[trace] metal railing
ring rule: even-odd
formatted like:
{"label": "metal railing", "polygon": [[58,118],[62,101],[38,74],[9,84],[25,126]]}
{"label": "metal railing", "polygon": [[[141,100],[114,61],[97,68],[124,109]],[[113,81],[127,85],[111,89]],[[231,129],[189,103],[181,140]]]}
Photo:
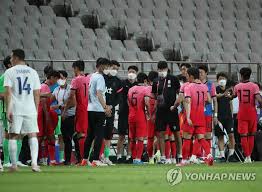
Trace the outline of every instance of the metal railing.
{"label": "metal railing", "polygon": [[[179,73],[179,70],[178,65],[184,63],[189,63],[194,65],[192,66],[196,66],[200,64],[207,64],[211,70],[210,71],[211,73],[226,72],[230,75],[238,73],[240,68],[246,66],[247,66],[251,67],[253,75],[253,80],[258,82],[262,82],[262,63],[258,62],[233,62],[229,63],[223,62],[213,62],[199,61],[195,62],[189,61],[167,61],[168,64],[170,69],[171,73],[175,74]],[[31,67],[35,68],[39,71],[43,71],[45,66],[48,64],[54,67],[54,63],[65,63],[71,66],[71,64],[76,60],[61,60],[39,59],[26,59],[26,61]],[[150,67],[146,67],[146,65],[150,65],[152,70],[156,70],[157,65],[158,61],[119,61],[120,64],[125,65],[136,65],[143,72],[149,72]],[[86,66],[87,66],[89,62],[93,67],[96,60],[83,60],[86,64]],[[123,75],[128,70],[121,70]],[[214,66],[215,70],[211,71]],[[69,69],[69,66],[64,68]],[[43,63],[43,66],[41,66],[41,63]],[[91,71],[86,71],[89,72],[93,72]],[[37,67],[35,67],[36,65],[37,63]],[[223,67],[219,66],[222,65]]]}

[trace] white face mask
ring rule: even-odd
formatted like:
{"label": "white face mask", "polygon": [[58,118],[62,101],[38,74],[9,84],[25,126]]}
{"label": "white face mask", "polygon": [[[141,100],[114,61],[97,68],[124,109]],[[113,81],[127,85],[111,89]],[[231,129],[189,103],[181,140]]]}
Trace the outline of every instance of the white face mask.
{"label": "white face mask", "polygon": [[108,75],[110,72],[111,71],[106,69],[102,71],[104,72],[103,73],[106,75]]}
{"label": "white face mask", "polygon": [[158,72],[159,76],[160,77],[165,78],[167,75],[167,71],[161,71],[163,72]]}
{"label": "white face mask", "polygon": [[218,84],[223,87],[225,87],[227,82],[227,80],[223,79],[219,81]]}
{"label": "white face mask", "polygon": [[184,84],[181,80],[180,82],[180,86],[182,86]]}
{"label": "white face mask", "polygon": [[110,70],[110,74],[113,76],[116,76],[117,74],[117,70]]}
{"label": "white face mask", "polygon": [[64,86],[66,82],[66,80],[61,79],[60,78],[57,82],[59,86]]}
{"label": "white face mask", "polygon": [[128,79],[133,80],[135,80],[137,76],[135,73],[128,73]]}

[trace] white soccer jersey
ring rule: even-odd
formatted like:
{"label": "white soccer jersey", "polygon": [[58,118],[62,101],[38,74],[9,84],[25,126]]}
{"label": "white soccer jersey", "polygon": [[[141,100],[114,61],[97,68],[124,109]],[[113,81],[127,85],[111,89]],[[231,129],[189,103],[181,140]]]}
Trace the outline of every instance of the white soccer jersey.
{"label": "white soccer jersey", "polygon": [[39,90],[40,88],[40,82],[39,77],[36,71],[33,69],[25,65],[17,65],[5,71],[4,87],[5,86],[7,86],[12,88],[11,103],[11,108],[13,115],[21,115],[25,116],[36,115],[37,113],[35,104],[34,99],[33,91],[35,90]]}

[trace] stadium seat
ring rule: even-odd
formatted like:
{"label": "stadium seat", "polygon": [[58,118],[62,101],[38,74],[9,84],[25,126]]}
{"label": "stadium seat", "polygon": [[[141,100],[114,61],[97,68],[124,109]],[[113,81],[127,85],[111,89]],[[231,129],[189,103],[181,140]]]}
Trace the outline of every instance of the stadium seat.
{"label": "stadium seat", "polygon": [[37,50],[38,48],[37,43],[36,45],[36,40],[32,38],[23,38],[22,40],[23,48],[26,49],[33,50]]}
{"label": "stadium seat", "polygon": [[37,42],[39,49],[48,50],[52,50],[53,48],[51,41],[51,39],[43,38],[39,38],[41,39],[37,39]]}
{"label": "stadium seat", "polygon": [[62,50],[60,51],[65,50],[67,49],[67,47],[66,42],[64,38],[60,38],[58,37],[53,39],[52,40],[52,44],[54,49],[57,50]]}
{"label": "stadium seat", "polygon": [[64,28],[52,28],[53,37],[56,38],[63,39],[67,39],[68,37],[67,30]]}
{"label": "stadium seat", "polygon": [[122,61],[124,60],[122,54],[123,53],[117,50],[109,50],[108,53],[109,59],[113,60]]}
{"label": "stadium seat", "polygon": [[130,51],[139,51],[140,50],[138,46],[137,45],[136,41],[132,40],[124,40],[124,44],[126,49]]}
{"label": "stadium seat", "polygon": [[83,26],[81,19],[77,17],[70,17],[68,20],[71,28],[84,28],[84,24]]}
{"label": "stadium seat", "polygon": [[40,10],[43,16],[53,16],[54,18],[55,14],[53,10],[50,6],[40,6]]}

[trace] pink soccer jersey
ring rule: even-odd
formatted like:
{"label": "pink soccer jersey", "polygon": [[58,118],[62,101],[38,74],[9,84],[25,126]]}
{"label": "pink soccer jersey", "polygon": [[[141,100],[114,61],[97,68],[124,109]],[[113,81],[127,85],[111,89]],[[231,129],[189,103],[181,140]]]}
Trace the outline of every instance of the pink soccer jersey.
{"label": "pink soccer jersey", "polygon": [[[49,87],[46,83],[42,83],[40,87],[40,93],[45,94],[51,93],[51,91]],[[43,106],[43,105],[42,101],[40,101],[38,109],[38,112],[42,112]],[[48,111],[49,109],[49,105],[50,107],[51,102],[50,98],[48,98],[45,100],[47,103]]]}
{"label": "pink soccer jersey", "polygon": [[189,82],[185,82],[180,88],[180,93],[183,93],[184,95],[185,87],[190,84]]}
{"label": "pink soccer jersey", "polygon": [[145,115],[145,103],[144,99],[147,94],[148,91],[146,86],[135,86],[131,88],[130,88],[128,92],[129,113],[129,122],[136,122],[146,120]]}
{"label": "pink soccer jersey", "polygon": [[192,121],[194,126],[205,126],[205,117],[204,113],[205,103],[207,100],[208,95],[208,90],[206,85],[205,84],[197,83],[192,83],[185,87],[185,93],[184,91],[185,97],[186,98],[191,98],[191,106],[190,117]]}
{"label": "pink soccer jersey", "polygon": [[257,94],[261,94],[259,92],[259,87],[255,83],[249,82],[243,82],[245,83],[240,83],[235,86],[234,91],[234,95],[238,95],[237,96],[239,100],[239,106],[238,119],[243,120],[255,120],[257,117],[255,103],[255,97]]}
{"label": "pink soccer jersey", "polygon": [[88,102],[88,95],[89,85],[90,77],[87,77],[83,75],[80,75],[72,79],[71,84],[71,89],[76,91],[76,97],[77,107],[77,111],[87,110]]}
{"label": "pink soccer jersey", "polygon": [[152,115],[153,114],[156,101],[156,100],[153,95],[152,92],[152,86],[148,86],[146,92],[146,96],[150,98],[149,102],[150,106],[149,113]]}

